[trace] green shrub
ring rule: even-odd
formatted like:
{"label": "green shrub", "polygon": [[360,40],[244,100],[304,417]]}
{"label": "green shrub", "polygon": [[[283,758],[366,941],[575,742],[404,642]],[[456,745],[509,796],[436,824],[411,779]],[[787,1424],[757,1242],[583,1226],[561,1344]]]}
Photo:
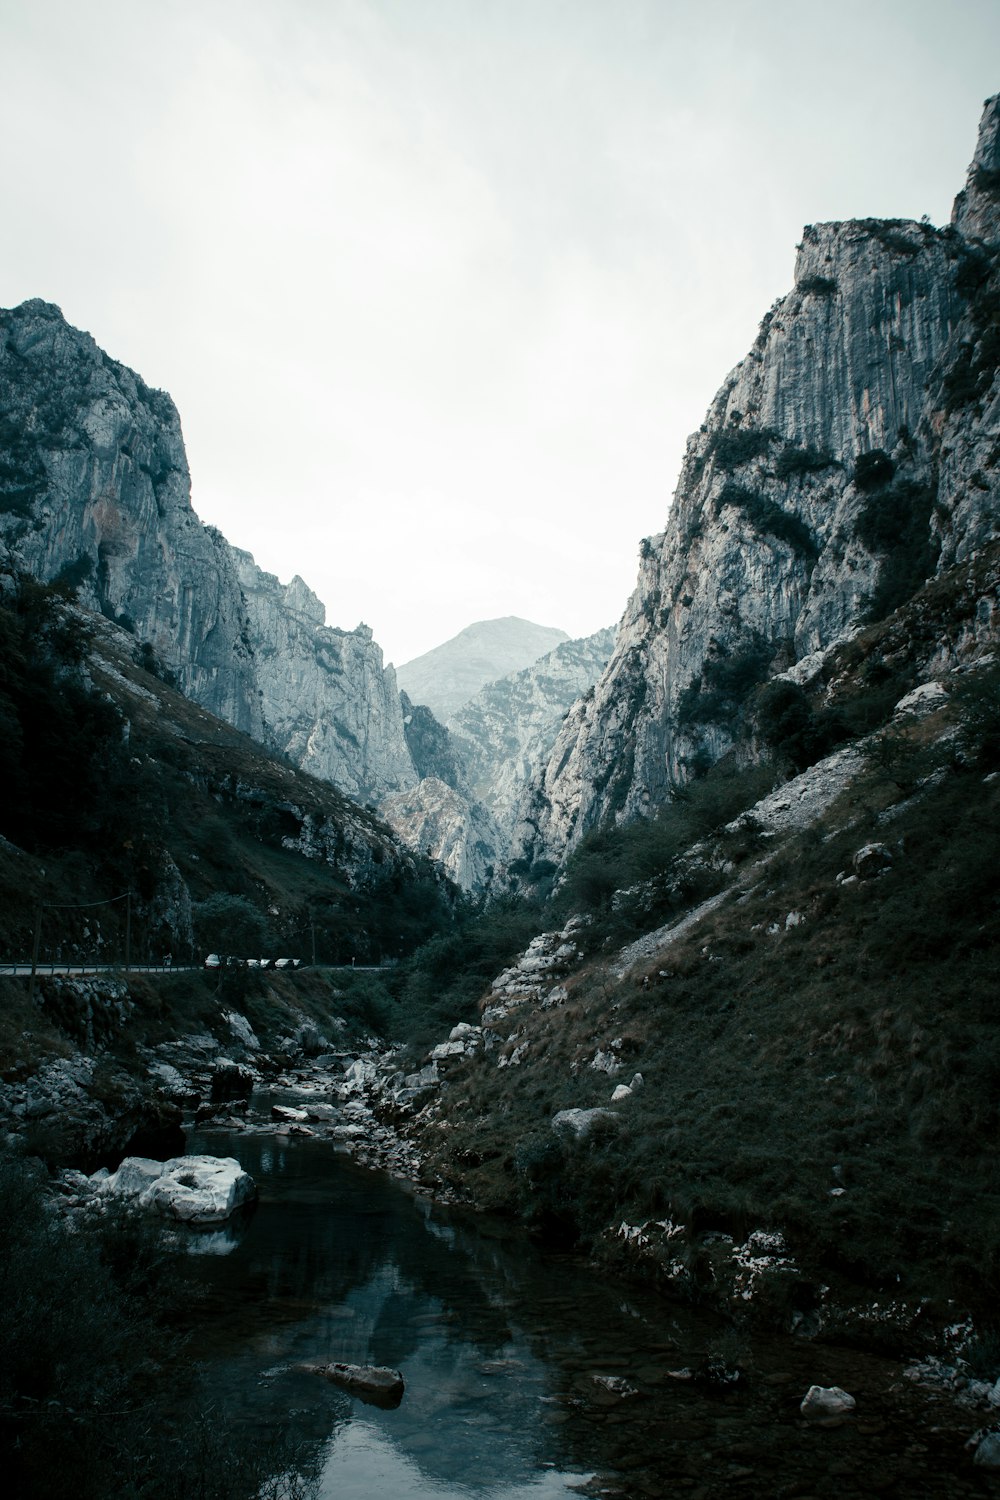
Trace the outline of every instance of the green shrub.
{"label": "green shrub", "polygon": [[714,433],[710,439],[709,449],[718,467],[724,470],[731,470],[767,453],[772,442],[777,441],[777,434],[770,429],[726,427]]}
{"label": "green shrub", "polygon": [[769,497],[731,481],[727,481],[718,497],[718,508],[729,506],[739,509],[758,533],[771,536],[787,545],[810,563],[815,562],[820,550],[811,531],[797,516],[783,510]]}
{"label": "green shrub", "polygon": [[92,577],[94,569],[93,557],[86,553],[81,553],[74,561],[64,564],[54,580],[54,587],[69,596],[74,598],[80,587]]}
{"label": "green shrub", "polygon": [[966,294],[970,296],[967,333],[950,368],[942,381],[941,396],[945,411],[952,412],[980,400],[990,388],[1000,362],[1000,278],[991,263],[987,266],[981,258],[961,263],[956,279],[964,274]]}
{"label": "green shrub", "polygon": [[775,473],[778,478],[784,479],[801,474],[820,471],[836,465],[837,461],[832,454],[809,445],[801,447],[790,444],[781,450],[775,462]]}
{"label": "green shrub", "polygon": [[1000,769],[1000,668],[994,667],[972,674],[956,683],[951,696],[960,712],[958,742],[966,762],[984,773],[990,773]]}
{"label": "green shrub", "polygon": [[192,913],[196,942],[202,953],[213,952],[247,958],[269,955],[274,942],[266,915],[246,897],[226,892],[218,892],[194,905]]}
{"label": "green shrub", "polygon": [[[625,940],[636,932],[650,929],[709,892],[717,878],[713,869],[676,868],[676,862],[693,844],[725,827],[770,790],[774,782],[774,767],[766,763],[739,770],[722,763],[708,769],[702,778],[674,788],[670,800],[651,817],[620,825],[609,822],[587,833],[569,858],[552,909],[557,919],[578,911],[594,917],[590,941]],[[633,900],[615,903],[616,893],[640,887],[644,888]],[[747,841],[746,829],[737,838]]]}
{"label": "green shrub", "polygon": [[686,729],[699,724],[736,720],[743,705],[752,692],[766,677],[774,654],[774,647],[755,634],[740,642],[735,649],[721,648],[717,656],[705,662],[700,678],[693,680],[680,694],[676,710],[676,721],[679,728]]}
{"label": "green shrub", "polygon": [[817,274],[813,274],[805,277],[800,281],[796,283],[796,289],[804,295],[811,295],[825,297],[833,296],[837,293],[838,287],[835,280]]}
{"label": "green shrub", "polygon": [[859,454],[855,461],[854,482],[857,490],[868,491],[884,487],[891,481],[895,472],[895,465],[887,453],[880,448]]}
{"label": "green shrub", "polygon": [[803,687],[786,680],[765,683],[755,701],[755,714],[758,731],[767,746],[780,759],[789,762],[796,771],[803,770],[828,754],[839,744],[850,737],[850,729],[840,713],[829,710],[814,711]]}
{"label": "green shrub", "polygon": [[23,516],[30,515],[35,499],[47,488],[47,474],[36,444],[11,417],[0,416],[0,511]]}
{"label": "green shrub", "polygon": [[856,522],[856,534],[870,552],[883,555],[877,585],[870,604],[868,618],[874,620],[883,618],[909,599],[934,570],[938,553],[930,534],[930,521],[937,492],[935,486],[917,479],[901,478],[888,487],[880,486],[871,490]]}
{"label": "green shrub", "polygon": [[134,764],[122,735],[123,716],[78,670],[86,649],[86,633],[64,616],[62,587],[43,585],[19,575],[0,604],[0,718],[7,728],[0,750],[0,771],[8,773],[0,832],[30,852],[75,846],[102,853],[122,845],[140,823],[146,836],[154,836],[159,822],[157,810],[149,808],[132,822],[136,802],[142,795],[145,772]]}
{"label": "green shrub", "polygon": [[872,237],[893,253],[911,257],[919,254],[923,246],[924,238],[911,238],[910,233],[916,226],[905,220],[889,220],[869,219],[862,222]]}

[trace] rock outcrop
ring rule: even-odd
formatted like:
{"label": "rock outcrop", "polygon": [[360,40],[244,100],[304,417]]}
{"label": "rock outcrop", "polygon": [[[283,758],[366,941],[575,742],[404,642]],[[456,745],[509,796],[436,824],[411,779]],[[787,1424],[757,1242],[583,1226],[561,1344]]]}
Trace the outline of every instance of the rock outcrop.
{"label": "rock outcrop", "polygon": [[224,1222],[240,1207],[256,1199],[257,1189],[254,1180],[235,1159],[206,1156],[185,1156],[162,1162],[147,1158],[127,1157],[113,1174],[98,1174],[94,1180],[101,1193],[133,1200],[137,1206],[192,1225]]}
{"label": "rock outcrop", "polygon": [[450,877],[464,889],[481,891],[489,884],[497,865],[502,841],[500,832],[486,810],[466,793],[450,786],[436,776],[426,776],[413,789],[389,795],[379,806],[379,813],[403,842],[415,852],[424,853],[442,864]]}
{"label": "rock outcrop", "polygon": [[0,562],[46,582],[59,579],[76,588],[80,602],[128,627],[173,675],[183,692],[219,717],[289,755],[296,763],[362,800],[413,785],[417,779],[406,748],[394,677],[366,625],[346,632],[325,626],[323,606],[299,578],[284,586],[198,519],[190,504],[190,480],[178,413],[168,395],[149,388],[138,375],[105,355],[90,335],[69,326],[56,306],[36,299],[0,314]]}
{"label": "rock outcrop", "polygon": [[451,878],[466,889],[483,890],[507,858],[522,794],[534,770],[544,761],[567,712],[579,694],[593,687],[610,655],[615,633],[609,628],[581,640],[563,642],[531,665],[485,685],[442,726],[426,706],[412,704],[406,693],[402,695],[407,744],[421,779],[418,787],[386,797],[378,809],[400,838],[416,851],[428,853],[443,863]]}
{"label": "rock outcrop", "polygon": [[389,1409],[399,1407],[406,1386],[400,1371],[386,1367],[340,1363],[332,1363],[327,1365],[302,1367],[311,1373],[319,1374],[365,1402]]}
{"label": "rock outcrop", "polygon": [[588,829],[608,818],[633,819],[661,804],[675,785],[718,759],[748,734],[742,713],[756,686],[903,604],[930,575],[970,555],[995,533],[1000,505],[1000,384],[997,373],[1000,273],[996,246],[1000,216],[1000,96],[987,102],[977,154],[951,226],[874,219],[809,226],[799,248],[794,287],[765,317],[753,349],[723,384],[700,431],[690,439],[667,529],[643,543],[639,581],[620,626],[612,658],[591,699],[575,704],[523,805],[512,853],[521,860],[562,859]]}
{"label": "rock outcrop", "polygon": [[487,808],[502,833],[504,853],[515,823],[521,795],[533,772],[547,757],[565,716],[578,697],[593,687],[607,664],[614,642],[614,629],[606,628],[585,639],[565,641],[528,667],[486,685],[451,717],[447,724],[462,760],[465,782],[473,798]]}
{"label": "rock outcrop", "polygon": [[283,586],[276,577],[257,568],[251,554],[231,548],[247,616],[262,714],[269,738],[300,767],[361,801],[414,786],[418,779],[406,743],[394,669],[382,666],[382,653],[365,624],[349,632],[325,625],[325,606],[299,576]]}

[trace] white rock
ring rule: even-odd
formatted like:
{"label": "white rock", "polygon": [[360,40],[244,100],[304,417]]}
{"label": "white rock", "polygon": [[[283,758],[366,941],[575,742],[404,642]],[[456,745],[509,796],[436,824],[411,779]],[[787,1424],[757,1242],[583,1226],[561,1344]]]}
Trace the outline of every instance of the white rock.
{"label": "white rock", "polygon": [[551,1125],[554,1130],[567,1130],[578,1138],[585,1137],[602,1118],[615,1119],[613,1112],[603,1106],[589,1109],[573,1108],[557,1112],[551,1119]]}
{"label": "white rock", "polygon": [[451,1057],[464,1055],[466,1048],[464,1040],[450,1040],[438,1044],[434,1047],[429,1055],[432,1060],[436,1061]]}
{"label": "white rock", "polygon": [[632,1088],[623,1084],[618,1084],[614,1090],[611,1097],[611,1103],[621,1102],[632,1097]]}
{"label": "white rock", "polygon": [[372,1062],[362,1058],[357,1058],[346,1067],[344,1075],[344,1085],[353,1091],[373,1084],[378,1076],[378,1070]]}
{"label": "white rock", "polygon": [[233,1011],[223,1012],[223,1018],[226,1022],[235,1036],[250,1050],[259,1050],[260,1043],[248,1019],[240,1013]]}
{"label": "white rock", "polygon": [[979,1466],[995,1469],[1000,1468],[1000,1432],[992,1431],[982,1436],[978,1442],[973,1457],[973,1463]]}
{"label": "white rock", "polygon": [[855,1398],[840,1388],[812,1385],[801,1402],[800,1409],[803,1416],[813,1420],[826,1422],[843,1420],[856,1406]]}
{"label": "white rock", "polygon": [[188,1084],[182,1075],[174,1066],[166,1062],[154,1062],[148,1069],[150,1075],[156,1079],[164,1089],[171,1093],[187,1093]]}
{"label": "white rock", "polygon": [[162,1174],[166,1164],[150,1159],[134,1157],[124,1159],[115,1173],[106,1173],[102,1180],[98,1172],[92,1180],[105,1192],[129,1197],[142,1195]]}
{"label": "white rock", "polygon": [[940,682],[927,682],[918,686],[898,701],[893,711],[893,717],[899,717],[911,715],[918,716],[924,715],[933,711],[947,701],[948,693]]}
{"label": "white rock", "polygon": [[253,1179],[234,1158],[219,1158],[208,1156],[187,1156],[160,1162],[144,1158],[126,1158],[116,1172],[99,1183],[101,1192],[135,1199],[139,1207],[155,1209],[168,1216],[193,1224],[218,1222],[227,1218],[239,1207],[256,1197],[257,1190]]}
{"label": "white rock", "polygon": [[273,1119],[287,1123],[304,1123],[309,1117],[307,1110],[276,1104],[271,1106],[271,1115]]}

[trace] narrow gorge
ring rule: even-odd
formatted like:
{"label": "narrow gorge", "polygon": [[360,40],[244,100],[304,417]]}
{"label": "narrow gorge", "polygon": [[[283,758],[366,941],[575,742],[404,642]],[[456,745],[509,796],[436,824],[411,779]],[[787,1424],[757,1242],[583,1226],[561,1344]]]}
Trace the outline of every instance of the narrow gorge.
{"label": "narrow gorge", "polygon": [[[491,1442],[505,1453],[489,1495],[896,1496],[924,1500],[994,1494],[1000,1459],[1000,1239],[997,835],[1000,787],[1000,94],[986,102],[975,155],[950,224],[872,218],[805,227],[793,278],[691,438],[663,531],[641,542],[638,582],[619,623],[578,640],[514,616],[477,623],[395,674],[366,625],[339,630],[302,577],[283,584],[196,515],[177,409],[40,299],[0,314],[0,749],[7,793],[0,831],[0,1125],[4,1133],[0,1423],[26,1494],[61,1494],[75,1468],[81,1493],[177,1498],[212,1476],[222,1500],[294,1500],[372,1485],[420,1500],[467,1493],[466,1470]],[[212,1240],[175,1240],[170,1283],[155,1203],[182,1204],[214,1177],[240,1186]],[[394,1400],[362,1411],[384,1377]],[[259,1449],[257,1428],[293,1445]]]}

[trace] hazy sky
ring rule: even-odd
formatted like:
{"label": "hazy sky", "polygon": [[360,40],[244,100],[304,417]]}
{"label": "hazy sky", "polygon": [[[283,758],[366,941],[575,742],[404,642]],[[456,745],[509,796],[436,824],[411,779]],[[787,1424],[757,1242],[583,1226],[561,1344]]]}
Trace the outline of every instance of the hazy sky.
{"label": "hazy sky", "polygon": [[388,660],[407,661],[477,619],[515,613],[581,636],[618,619],[634,582],[639,539],[663,527],[686,439],[773,300],[791,286],[795,247],[805,222],[872,215],[947,218],[972,153],[983,97],[1000,89],[1000,0],[788,0],[7,0],[0,0],[0,306],[41,295],[179,405],[198,512],[284,580],[299,572],[326,603],[331,625],[371,624]]}

